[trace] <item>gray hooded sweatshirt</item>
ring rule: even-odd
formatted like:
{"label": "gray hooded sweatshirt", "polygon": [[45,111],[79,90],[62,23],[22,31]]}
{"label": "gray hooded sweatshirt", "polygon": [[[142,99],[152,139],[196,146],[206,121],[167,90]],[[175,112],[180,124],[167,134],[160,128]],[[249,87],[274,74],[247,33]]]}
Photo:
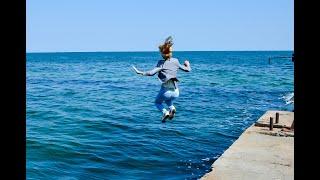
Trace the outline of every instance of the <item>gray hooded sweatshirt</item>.
{"label": "gray hooded sweatshirt", "polygon": [[186,72],[192,71],[191,70],[190,66],[185,66],[180,64],[177,58],[171,58],[167,60],[159,60],[157,64],[156,68],[153,69],[149,71],[143,73],[143,75],[148,76],[152,76],[158,73],[158,77],[161,81],[164,84],[168,82],[170,80],[172,80],[176,88],[177,88],[177,83],[175,82],[179,81],[177,78],[177,73],[178,69],[180,69]]}

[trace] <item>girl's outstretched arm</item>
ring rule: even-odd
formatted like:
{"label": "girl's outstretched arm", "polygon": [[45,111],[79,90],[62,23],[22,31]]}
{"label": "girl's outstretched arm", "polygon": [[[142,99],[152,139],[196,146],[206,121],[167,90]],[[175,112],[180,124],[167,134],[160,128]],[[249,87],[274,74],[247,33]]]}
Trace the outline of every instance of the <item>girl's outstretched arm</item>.
{"label": "girl's outstretched arm", "polygon": [[135,71],[136,73],[141,75],[148,76],[152,76],[159,72],[162,68],[158,67],[155,68],[149,71],[145,72],[139,71],[139,70],[134,67],[136,66],[132,66],[132,67]]}
{"label": "girl's outstretched arm", "polygon": [[190,64],[188,60],[187,59],[184,63],[184,65],[181,65],[178,61],[179,65],[179,69],[180,69],[186,72],[190,72],[191,70]]}
{"label": "girl's outstretched arm", "polygon": [[139,74],[143,75],[143,72],[138,70],[137,68],[136,70],[136,67],[132,65],[132,67],[137,74]]}

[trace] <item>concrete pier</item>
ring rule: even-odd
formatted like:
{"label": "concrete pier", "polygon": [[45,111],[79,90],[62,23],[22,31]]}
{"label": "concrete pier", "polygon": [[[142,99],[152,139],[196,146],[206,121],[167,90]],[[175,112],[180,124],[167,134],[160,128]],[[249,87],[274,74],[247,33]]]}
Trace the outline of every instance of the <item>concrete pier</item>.
{"label": "concrete pier", "polygon": [[[267,111],[264,115],[260,117],[258,121],[247,129],[212,165],[212,171],[204,175],[201,180],[294,180],[294,132],[292,128],[293,127],[294,113],[286,111]],[[273,127],[270,131],[270,118],[273,118]],[[278,122],[275,121],[276,117]]]}

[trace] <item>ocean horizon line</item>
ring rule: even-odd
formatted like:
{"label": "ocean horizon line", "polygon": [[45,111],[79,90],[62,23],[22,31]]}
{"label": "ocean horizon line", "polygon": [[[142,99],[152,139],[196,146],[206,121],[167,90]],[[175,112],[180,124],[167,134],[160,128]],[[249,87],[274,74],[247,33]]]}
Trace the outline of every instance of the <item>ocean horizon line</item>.
{"label": "ocean horizon line", "polygon": [[[160,52],[158,51],[39,51],[37,52],[26,52],[26,54],[33,54],[50,53],[135,53],[152,52]],[[291,52],[289,51],[293,52],[295,50],[178,50],[173,52]]]}

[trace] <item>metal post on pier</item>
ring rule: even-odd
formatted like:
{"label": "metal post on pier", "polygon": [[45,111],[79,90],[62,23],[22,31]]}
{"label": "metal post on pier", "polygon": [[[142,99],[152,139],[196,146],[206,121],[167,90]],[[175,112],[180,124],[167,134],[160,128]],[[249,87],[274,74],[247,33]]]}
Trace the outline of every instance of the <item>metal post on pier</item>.
{"label": "metal post on pier", "polygon": [[273,117],[270,117],[270,123],[269,130],[272,131],[273,129]]}
{"label": "metal post on pier", "polygon": [[277,111],[276,116],[275,122],[276,124],[279,123],[279,113]]}

